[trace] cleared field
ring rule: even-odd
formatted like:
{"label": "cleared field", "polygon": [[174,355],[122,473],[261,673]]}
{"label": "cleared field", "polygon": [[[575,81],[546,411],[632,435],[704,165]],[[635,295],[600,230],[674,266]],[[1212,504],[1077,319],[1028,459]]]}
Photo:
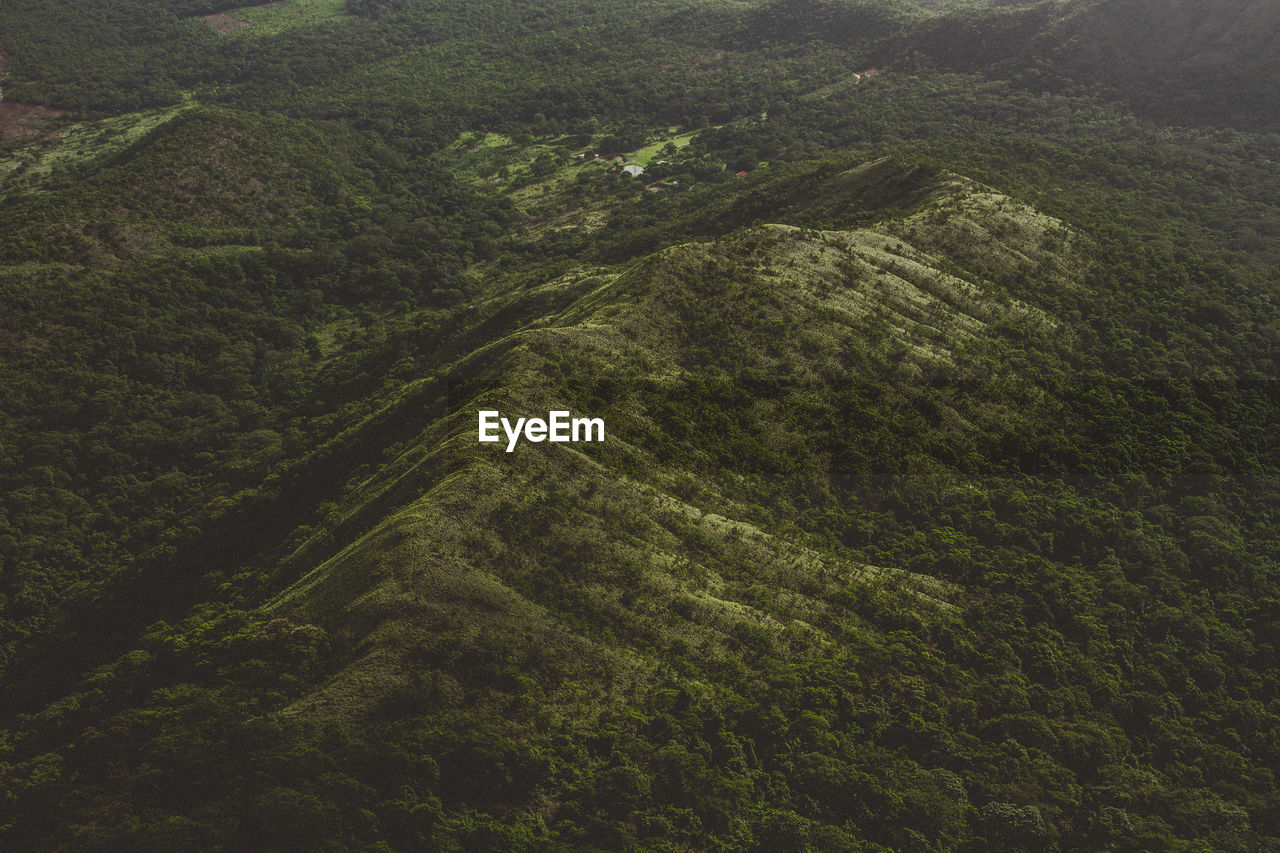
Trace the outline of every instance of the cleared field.
{"label": "cleared field", "polygon": [[214,30],[223,35],[235,36],[248,35],[269,35],[297,28],[315,25],[334,19],[346,17],[346,0],[283,0],[277,2],[253,6],[248,6],[203,18]]}
{"label": "cleared field", "polygon": [[686,147],[699,131],[693,131],[683,134],[673,134],[643,147],[634,152],[629,158],[629,162],[634,162],[647,167],[655,160],[662,159],[661,154],[668,144],[673,145],[678,149]]}

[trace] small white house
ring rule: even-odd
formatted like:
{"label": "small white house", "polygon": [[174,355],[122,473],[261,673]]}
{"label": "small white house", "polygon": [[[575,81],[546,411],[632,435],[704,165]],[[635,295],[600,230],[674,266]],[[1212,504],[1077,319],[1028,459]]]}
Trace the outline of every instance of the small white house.
{"label": "small white house", "polygon": [[633,177],[639,177],[644,173],[645,169],[639,165],[633,164],[628,164],[623,167],[623,171],[627,174]]}

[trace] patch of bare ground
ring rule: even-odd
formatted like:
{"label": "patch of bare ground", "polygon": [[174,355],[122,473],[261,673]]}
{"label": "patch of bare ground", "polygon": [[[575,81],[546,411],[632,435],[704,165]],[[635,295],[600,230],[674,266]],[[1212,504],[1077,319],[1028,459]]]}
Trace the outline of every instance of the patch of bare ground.
{"label": "patch of bare ground", "polygon": [[0,101],[0,140],[9,141],[23,138],[38,133],[40,129],[34,125],[41,119],[51,119],[61,115],[60,111],[39,105],[4,101]]}
{"label": "patch of bare ground", "polygon": [[692,72],[703,74],[711,73],[720,69],[723,65],[725,51],[720,49],[706,51],[697,56],[690,65]]}
{"label": "patch of bare ground", "polygon": [[725,51],[721,49],[709,49],[692,56],[670,56],[656,68],[663,73],[668,73],[687,70],[703,74],[711,73],[722,67]]}
{"label": "patch of bare ground", "polygon": [[216,32],[221,35],[228,35],[251,26],[247,22],[234,18],[226,12],[220,12],[199,17]]}

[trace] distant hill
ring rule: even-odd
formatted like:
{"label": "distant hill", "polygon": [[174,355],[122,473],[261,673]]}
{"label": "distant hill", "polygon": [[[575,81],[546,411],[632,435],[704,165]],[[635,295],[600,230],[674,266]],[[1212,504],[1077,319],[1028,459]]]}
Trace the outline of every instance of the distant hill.
{"label": "distant hill", "polygon": [[1262,0],[1107,0],[1069,16],[1036,41],[1023,58],[1036,63],[1043,58],[1058,65],[1061,73],[1075,80],[1091,83],[1125,98],[1137,109],[1171,119],[1228,121],[1251,127],[1280,129],[1280,5]]}
{"label": "distant hill", "polygon": [[927,61],[951,68],[1008,75],[1033,88],[1077,89],[1088,86],[1125,101],[1138,111],[1175,121],[1229,123],[1266,129],[1280,128],[1280,6],[1267,0],[1052,0],[1034,7],[997,13],[969,9],[948,13],[925,22],[892,50],[915,50]]}

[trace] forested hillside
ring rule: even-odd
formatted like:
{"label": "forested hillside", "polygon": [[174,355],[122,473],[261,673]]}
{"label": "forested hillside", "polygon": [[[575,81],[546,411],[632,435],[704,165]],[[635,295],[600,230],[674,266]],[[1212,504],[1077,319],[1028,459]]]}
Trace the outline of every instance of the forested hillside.
{"label": "forested hillside", "polygon": [[[261,6],[185,0],[14,0],[0,14],[0,751],[0,846],[7,850],[1280,851],[1280,393],[1280,181],[1274,9],[1246,0],[1051,3],[654,0],[638,3],[285,0]],[[478,443],[478,411],[538,417],[558,408],[604,421],[603,443]]]}

